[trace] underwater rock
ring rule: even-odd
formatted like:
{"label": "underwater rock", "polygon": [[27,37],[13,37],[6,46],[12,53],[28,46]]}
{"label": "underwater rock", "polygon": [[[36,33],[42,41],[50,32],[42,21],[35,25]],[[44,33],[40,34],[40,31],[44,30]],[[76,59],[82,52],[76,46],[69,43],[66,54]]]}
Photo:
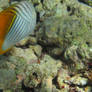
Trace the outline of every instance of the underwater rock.
{"label": "underwater rock", "polygon": [[52,79],[54,78],[50,77],[46,78],[48,79],[44,79],[42,80],[41,89],[39,92],[52,92]]}
{"label": "underwater rock", "polygon": [[33,64],[29,65],[28,66],[26,69],[26,77],[24,81],[25,86],[30,87],[30,88],[35,87],[40,84],[42,80],[48,78],[48,76],[52,77],[52,78],[56,76],[59,69],[62,65],[58,60],[54,60],[54,59],[47,55],[46,54],[42,60],[40,60],[40,64],[38,63]]}
{"label": "underwater rock", "polygon": [[42,54],[42,47],[40,45],[36,45],[34,46],[30,45],[29,48],[30,48],[34,51],[35,55],[39,58]]}
{"label": "underwater rock", "polygon": [[28,43],[31,45],[36,45],[37,44],[37,40],[36,37],[32,37],[30,36],[29,40],[28,38]]}
{"label": "underwater rock", "polygon": [[31,37],[27,37],[22,40],[15,45],[18,47],[28,47],[30,45],[36,45],[37,44],[37,40],[36,37],[35,37],[29,36]]}
{"label": "underwater rock", "polygon": [[11,51],[10,52],[12,56],[23,57],[26,61],[28,64],[30,61],[30,64],[32,60],[37,60],[37,56],[35,55],[33,50],[30,48],[25,49],[13,47]]}
{"label": "underwater rock", "polygon": [[49,16],[58,16],[59,17],[63,15],[68,15],[67,8],[65,5],[61,4],[61,1],[59,0],[29,0],[34,4],[35,8],[35,9],[37,13],[37,18],[38,16],[37,22],[41,21],[45,21],[43,20],[45,19]]}
{"label": "underwater rock", "polygon": [[11,90],[14,84],[15,84],[16,76],[15,71],[14,70],[10,70],[9,68],[9,70],[5,69],[0,69],[0,89],[4,89],[11,88]]}
{"label": "underwater rock", "polygon": [[83,86],[87,85],[88,81],[88,79],[86,78],[80,77],[80,75],[75,75],[77,76],[74,76],[69,80],[71,84],[78,85],[79,86]]}
{"label": "underwater rock", "polygon": [[0,0],[0,7],[4,9],[5,8],[9,6],[9,2],[8,1],[10,0]]}
{"label": "underwater rock", "polygon": [[55,87],[57,86],[53,85],[52,92],[60,92],[60,90]]}
{"label": "underwater rock", "polygon": [[51,10],[61,1],[59,0],[50,0],[46,1],[48,0],[43,0],[43,6],[48,9]]}
{"label": "underwater rock", "polygon": [[[79,44],[79,45],[76,44],[76,45],[73,45],[67,48],[64,54],[64,57],[66,60],[69,60],[67,63],[70,65],[74,67],[71,67],[71,70],[73,69],[73,70],[80,70],[80,69],[85,69],[86,67],[85,65],[87,65],[88,62],[90,62],[90,61],[87,61],[87,59],[91,59],[91,55],[90,55],[90,52],[88,46],[86,44]],[[73,68],[74,68],[74,69]]]}
{"label": "underwater rock", "polygon": [[[64,82],[67,81],[69,78],[70,80],[69,71],[65,69],[60,69],[58,73],[57,80],[57,82],[59,87],[62,91],[61,92],[63,92],[63,91],[67,92],[69,91],[69,85]],[[66,90],[67,91],[65,91],[65,90]]]}
{"label": "underwater rock", "polygon": [[85,89],[85,92],[91,92],[92,88],[89,86],[88,85]]}
{"label": "underwater rock", "polygon": [[[77,90],[78,92],[85,92],[84,89],[80,88],[80,86],[83,87],[85,86],[88,85],[88,79],[84,77],[81,77],[83,75],[79,74],[78,75],[77,74],[75,76],[70,76],[70,74],[69,71],[67,69],[60,69],[58,73],[58,76],[57,76],[57,83],[58,83],[58,86],[60,90],[60,92],[76,92]],[[87,89],[85,88],[86,90],[90,90],[90,89]],[[88,88],[90,88],[90,86]],[[86,92],[88,92],[86,91]],[[90,92],[90,91],[89,92]]]}
{"label": "underwater rock", "polygon": [[[64,51],[67,48],[72,44],[79,44],[81,43],[86,44],[88,41],[88,39],[92,40],[90,38],[92,37],[91,33],[92,33],[91,29],[89,33],[88,27],[89,28],[86,24],[86,20],[85,22],[84,18],[78,18],[75,16],[67,17],[67,16],[65,17],[60,17],[58,18],[54,17],[50,17],[45,20],[42,24],[43,24],[37,33],[37,36],[39,44],[48,49],[46,51],[52,55],[53,57],[54,53],[55,53],[55,56],[57,51],[58,52],[59,50],[59,55],[61,55]],[[91,41],[89,43],[91,46]],[[56,47],[57,48],[56,52],[55,51]],[[86,40],[85,38],[86,36]],[[58,53],[57,54],[58,56]]]}
{"label": "underwater rock", "polygon": [[28,44],[29,37],[27,37],[25,38],[16,44],[16,46],[21,47],[19,46],[24,46]]}

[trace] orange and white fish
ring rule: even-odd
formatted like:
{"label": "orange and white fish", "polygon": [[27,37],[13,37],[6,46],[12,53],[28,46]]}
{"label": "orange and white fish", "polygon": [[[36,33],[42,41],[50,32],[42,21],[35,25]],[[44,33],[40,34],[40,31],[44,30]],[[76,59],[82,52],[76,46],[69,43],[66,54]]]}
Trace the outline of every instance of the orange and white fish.
{"label": "orange and white fish", "polygon": [[9,7],[0,13],[0,54],[2,54],[6,52],[15,44],[19,41],[23,39],[25,37],[31,34],[32,32],[33,34],[33,31],[36,25],[36,13],[34,8],[32,4],[27,1],[22,1]]}

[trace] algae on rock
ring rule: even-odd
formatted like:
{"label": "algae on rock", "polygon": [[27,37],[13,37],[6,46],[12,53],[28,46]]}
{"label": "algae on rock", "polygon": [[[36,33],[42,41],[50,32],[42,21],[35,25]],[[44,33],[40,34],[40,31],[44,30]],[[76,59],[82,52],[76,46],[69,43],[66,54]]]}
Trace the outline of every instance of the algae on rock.
{"label": "algae on rock", "polygon": [[62,65],[58,60],[56,62],[54,59],[47,55],[45,55],[43,59],[43,60],[40,61],[40,64],[34,63],[36,64],[28,65],[26,73],[26,77],[27,76],[24,81],[25,86],[32,87],[36,87],[39,83],[40,85],[40,83],[44,78],[48,78],[48,76],[50,76],[55,77],[59,69]]}

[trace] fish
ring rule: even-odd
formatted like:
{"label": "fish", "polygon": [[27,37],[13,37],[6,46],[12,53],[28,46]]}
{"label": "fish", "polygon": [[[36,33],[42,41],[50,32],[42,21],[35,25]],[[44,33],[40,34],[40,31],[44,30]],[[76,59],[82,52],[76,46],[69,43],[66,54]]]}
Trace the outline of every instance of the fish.
{"label": "fish", "polygon": [[21,40],[33,33],[36,25],[36,12],[34,7],[30,2],[26,1],[22,1],[20,2],[19,2],[15,4],[12,5],[1,12],[0,13],[0,55],[4,54],[5,53],[9,50],[10,50],[11,47]]}

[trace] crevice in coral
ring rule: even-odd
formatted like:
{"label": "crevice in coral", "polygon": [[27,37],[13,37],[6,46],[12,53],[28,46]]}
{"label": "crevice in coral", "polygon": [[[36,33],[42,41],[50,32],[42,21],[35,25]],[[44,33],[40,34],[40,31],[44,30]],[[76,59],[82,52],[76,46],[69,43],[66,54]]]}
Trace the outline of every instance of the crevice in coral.
{"label": "crevice in coral", "polygon": [[59,88],[57,81],[57,75],[52,81],[52,82],[56,87],[58,90]]}
{"label": "crevice in coral", "polygon": [[71,7],[69,6],[67,6],[67,11],[70,12],[71,11]]}
{"label": "crevice in coral", "polygon": [[0,88],[0,92],[3,92],[2,88],[1,90]]}
{"label": "crevice in coral", "polygon": [[60,3],[63,4],[63,0],[61,0]]}
{"label": "crevice in coral", "polygon": [[22,90],[24,90],[24,92],[34,92],[34,89],[32,88],[26,87],[23,83],[22,86]]}
{"label": "crevice in coral", "polygon": [[43,3],[43,1],[45,0],[41,0],[42,5]]}
{"label": "crevice in coral", "polygon": [[25,49],[29,48],[29,44],[25,44],[27,45],[17,46],[15,47]]}
{"label": "crevice in coral", "polygon": [[37,23],[40,21],[40,14],[41,13],[37,12],[37,21],[36,19]]}

